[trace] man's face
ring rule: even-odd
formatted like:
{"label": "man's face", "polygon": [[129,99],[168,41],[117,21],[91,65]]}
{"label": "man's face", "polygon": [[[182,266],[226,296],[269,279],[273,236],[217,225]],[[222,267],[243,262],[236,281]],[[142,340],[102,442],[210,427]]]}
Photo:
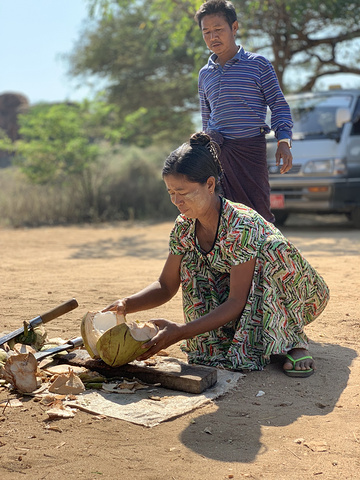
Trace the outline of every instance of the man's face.
{"label": "man's face", "polygon": [[219,57],[226,56],[234,51],[235,47],[237,49],[235,41],[235,37],[238,27],[238,22],[236,21],[230,26],[222,15],[213,14],[211,15],[206,15],[201,22],[201,28],[204,40],[208,48]]}

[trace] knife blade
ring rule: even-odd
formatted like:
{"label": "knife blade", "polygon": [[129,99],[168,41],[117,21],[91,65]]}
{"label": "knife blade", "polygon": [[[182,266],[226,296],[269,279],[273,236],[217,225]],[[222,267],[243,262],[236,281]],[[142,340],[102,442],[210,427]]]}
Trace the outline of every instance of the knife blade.
{"label": "knife blade", "polygon": [[36,352],[34,355],[37,360],[40,360],[48,356],[53,355],[59,353],[63,351],[70,350],[80,347],[83,345],[83,341],[82,337],[77,337],[71,340],[70,340],[65,344],[53,347],[49,349],[42,351]]}
{"label": "knife blade", "polygon": [[[78,303],[75,298],[69,300],[46,312],[36,317],[29,321],[28,325],[28,329],[32,329],[38,325],[42,323],[44,324],[64,314],[69,312],[78,307]],[[22,327],[0,338],[0,345],[1,345],[16,337],[24,332],[24,327]]]}

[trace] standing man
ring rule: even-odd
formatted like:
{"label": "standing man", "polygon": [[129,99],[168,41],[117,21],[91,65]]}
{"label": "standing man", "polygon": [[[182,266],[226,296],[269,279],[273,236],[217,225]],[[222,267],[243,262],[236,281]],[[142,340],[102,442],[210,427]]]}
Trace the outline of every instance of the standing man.
{"label": "standing man", "polygon": [[266,155],[266,143],[265,134],[270,133],[270,128],[265,122],[267,106],[271,109],[271,126],[279,143],[276,153],[276,163],[279,167],[282,159],[280,173],[286,173],[292,166],[291,142],[293,125],[290,110],[282,92],[275,72],[270,62],[261,55],[245,51],[243,47],[237,45],[235,39],[238,28],[237,16],[233,4],[226,0],[209,0],[203,3],[195,15],[207,47],[213,52],[205,66],[200,70],[198,83],[203,130],[222,146],[220,159],[223,170],[222,184],[224,195],[229,200],[244,204],[256,210],[267,220],[271,222],[275,220],[270,208],[270,191]]}

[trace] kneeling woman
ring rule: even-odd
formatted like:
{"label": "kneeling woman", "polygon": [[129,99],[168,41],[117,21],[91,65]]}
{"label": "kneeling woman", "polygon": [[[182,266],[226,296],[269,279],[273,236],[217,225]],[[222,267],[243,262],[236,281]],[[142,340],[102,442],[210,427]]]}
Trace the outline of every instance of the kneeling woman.
{"label": "kneeling woman", "polygon": [[307,350],[307,338],[303,329],[324,310],[329,298],[329,292],[324,280],[274,225],[268,222],[255,211],[241,204],[233,203],[218,195],[218,182],[221,169],[218,161],[219,147],[204,133],[198,133],[168,156],[163,169],[163,178],[172,202],[180,212],[170,236],[170,252],[159,279],[140,292],[115,302],[104,309],[126,314],[157,307],[167,302],[182,288],[185,325],[162,319],[152,320],[160,329],[157,335],[145,345],[151,348],[138,359],[143,360],[181,340],[187,340],[182,348],[187,352],[188,362],[236,370],[260,370],[269,362],[271,354],[285,354],[284,372],[293,376],[308,376],[314,372],[314,362]]}

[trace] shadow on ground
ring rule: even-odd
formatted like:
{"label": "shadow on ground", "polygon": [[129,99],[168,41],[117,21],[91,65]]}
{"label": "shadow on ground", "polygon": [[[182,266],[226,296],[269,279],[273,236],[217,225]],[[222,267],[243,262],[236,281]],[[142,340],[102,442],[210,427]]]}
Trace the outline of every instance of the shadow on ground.
{"label": "shadow on ground", "polygon": [[[201,416],[182,433],[180,438],[185,446],[200,455],[217,461],[249,463],[253,461],[259,453],[264,453],[264,446],[261,442],[261,426],[281,427],[289,425],[302,416],[326,416],[333,410],[348,382],[351,362],[357,355],[355,350],[337,345],[311,343],[311,350],[316,357],[318,369],[313,376],[304,379],[290,378],[283,374],[281,363],[275,362],[266,367],[264,371],[247,373],[236,392],[228,394],[216,402],[218,411]],[[335,382],[333,368],[337,364],[337,376]],[[260,397],[255,396],[260,390],[266,393]]]}
{"label": "shadow on ground", "polygon": [[140,259],[165,259],[168,252],[168,238],[157,238],[159,239],[149,241],[145,238],[137,237],[134,233],[134,236],[126,236],[120,237],[116,242],[112,239],[107,239],[96,242],[90,242],[78,245],[72,245],[71,248],[76,250],[71,256],[72,259],[107,259],[118,258],[126,256],[131,256]]}

